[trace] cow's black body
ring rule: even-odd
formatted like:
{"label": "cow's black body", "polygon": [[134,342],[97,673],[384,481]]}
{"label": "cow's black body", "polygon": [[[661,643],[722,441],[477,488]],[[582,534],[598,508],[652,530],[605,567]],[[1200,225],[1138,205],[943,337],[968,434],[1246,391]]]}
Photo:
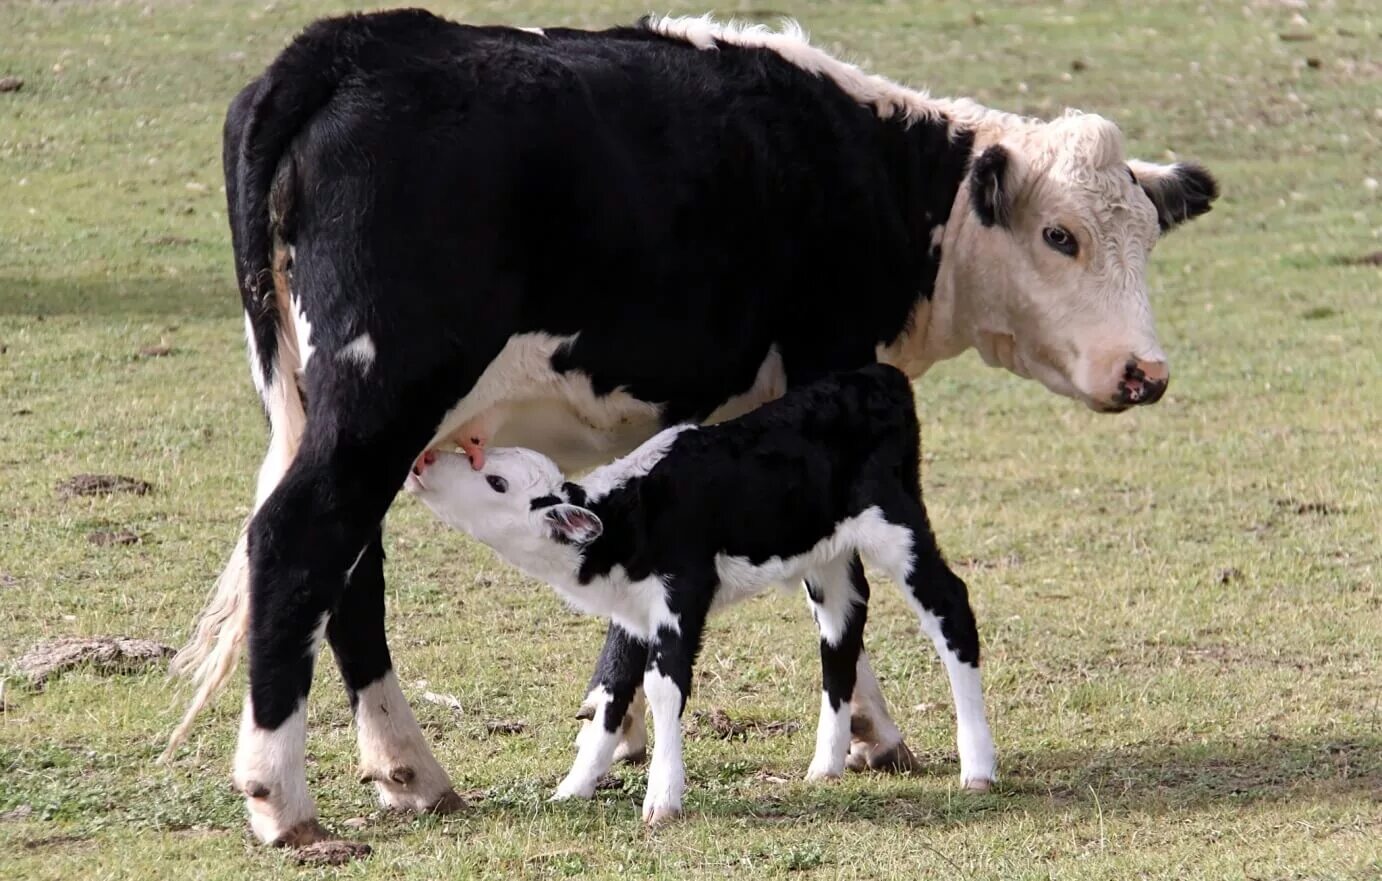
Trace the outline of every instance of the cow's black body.
{"label": "cow's black body", "polygon": [[[251,675],[256,719],[268,729],[280,723],[306,691],[311,674],[301,646],[320,611],[335,608],[328,633],[352,691],[389,668],[381,620],[382,569],[377,527],[413,457],[512,334],[580,335],[552,359],[555,370],[588,374],[598,394],[619,388],[662,407],[663,423],[700,419],[749,386],[772,346],[778,347],[789,385],[874,361],[876,348],[903,333],[915,303],[931,293],[940,259],[928,236],[948,216],[969,160],[970,140],[942,121],[886,121],[845,94],[831,80],[804,72],[769,50],[723,46],[711,53],[634,27],[598,33],[463,27],[415,10],[321,21],[306,30],[231,106],[225,133],[225,168],[239,279],[262,374],[274,383],[283,311],[269,283],[275,253],[286,285],[311,319],[314,358],[298,381],[307,403],[307,422],[298,456],[251,526]],[[367,372],[330,355],[367,330],[378,354]],[[337,577],[366,546],[343,596]]]}

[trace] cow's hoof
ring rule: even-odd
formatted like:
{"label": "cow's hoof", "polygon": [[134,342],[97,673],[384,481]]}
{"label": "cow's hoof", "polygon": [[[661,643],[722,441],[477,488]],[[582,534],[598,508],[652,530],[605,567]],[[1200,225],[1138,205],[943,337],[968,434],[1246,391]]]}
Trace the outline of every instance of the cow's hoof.
{"label": "cow's hoof", "polygon": [[337,839],[327,839],[297,848],[293,857],[300,866],[340,866],[357,859],[361,859],[370,855],[372,851],[369,845]]}
{"label": "cow's hoof", "polygon": [[994,782],[991,778],[983,777],[976,777],[968,779],[962,779],[962,788],[966,791],[978,793],[987,792],[992,788]]}
{"label": "cow's hoof", "polygon": [[867,762],[869,769],[882,773],[897,774],[919,774],[922,770],[922,765],[906,745],[904,741],[900,741],[888,748],[875,747],[869,751]]}
{"label": "cow's hoof", "polygon": [[467,806],[468,802],[453,789],[450,788],[430,807],[424,812],[436,814],[449,814],[458,812]]}
{"label": "cow's hoof", "polygon": [[645,805],[643,811],[643,821],[648,827],[653,828],[672,822],[679,818],[681,814],[681,809],[679,805]]}
{"label": "cow's hoof", "polygon": [[273,838],[270,843],[276,847],[302,848],[330,841],[330,835],[315,818],[299,822],[283,831]]}
{"label": "cow's hoof", "polygon": [[621,743],[614,754],[613,761],[636,765],[641,765],[647,763],[647,752],[644,746],[626,748],[625,744]]}
{"label": "cow's hoof", "polygon": [[433,769],[425,768],[420,772],[409,765],[397,765],[384,769],[362,769],[359,778],[361,783],[374,783],[381,805],[389,810],[420,813],[450,813],[464,807],[464,802],[451,786],[449,780],[439,766]]}

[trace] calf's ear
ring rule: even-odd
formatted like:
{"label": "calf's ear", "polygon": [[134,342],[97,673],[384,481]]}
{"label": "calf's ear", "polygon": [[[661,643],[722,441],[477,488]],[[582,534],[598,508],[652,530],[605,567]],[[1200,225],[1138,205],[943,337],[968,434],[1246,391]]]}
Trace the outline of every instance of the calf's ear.
{"label": "calf's ear", "polygon": [[1168,166],[1131,159],[1128,164],[1134,178],[1151,200],[1157,211],[1160,229],[1164,233],[1184,222],[1208,212],[1219,193],[1216,180],[1205,168],[1195,163],[1176,163]]}
{"label": "calf's ear", "polygon": [[987,148],[972,161],[968,182],[971,206],[984,226],[1009,227],[1012,215],[1015,190],[1016,164],[1008,150],[1003,146],[996,144]]}
{"label": "calf's ear", "polygon": [[599,537],[603,531],[603,525],[598,516],[588,509],[576,505],[560,504],[547,509],[544,518],[552,531],[552,536],[559,541],[580,545],[588,543]]}

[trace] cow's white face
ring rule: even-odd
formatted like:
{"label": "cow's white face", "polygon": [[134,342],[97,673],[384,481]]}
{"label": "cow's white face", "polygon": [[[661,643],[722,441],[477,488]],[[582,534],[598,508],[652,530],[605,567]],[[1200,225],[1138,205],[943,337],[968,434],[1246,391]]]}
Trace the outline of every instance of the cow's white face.
{"label": "cow's white face", "polygon": [[1095,115],[1072,115],[1016,132],[983,150],[972,163],[959,228],[944,236],[956,281],[953,325],[990,365],[999,365],[1101,411],[1114,412],[1159,400],[1169,379],[1169,366],[1154,329],[1146,282],[1147,260],[1161,233],[1208,210],[1217,193],[1213,178],[1197,165],[1162,165],[1125,160],[1121,133],[1114,124]]}
{"label": "cow's white face", "polygon": [[488,451],[482,468],[476,470],[465,455],[447,452],[429,452],[415,465],[404,486],[407,491],[417,496],[440,520],[492,547],[513,564],[540,577],[551,577],[553,568],[564,569],[572,564],[570,549],[594,540],[603,529],[598,517],[585,508],[564,502],[564,476],[550,458],[525,448],[500,448]]}

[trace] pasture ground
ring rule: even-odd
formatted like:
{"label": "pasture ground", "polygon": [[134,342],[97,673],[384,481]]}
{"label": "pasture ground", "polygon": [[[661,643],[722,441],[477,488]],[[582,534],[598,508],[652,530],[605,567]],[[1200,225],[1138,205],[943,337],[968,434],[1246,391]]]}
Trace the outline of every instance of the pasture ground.
{"label": "pasture ground", "polygon": [[[910,779],[855,774],[839,786],[804,785],[818,700],[816,636],[798,595],[772,595],[713,625],[690,710],[688,817],[650,835],[637,822],[645,771],[625,766],[592,804],[550,806],[545,799],[572,757],[573,715],[603,630],[401,500],[388,523],[391,634],[402,681],[442,760],[476,805],[447,818],[382,815],[354,776],[354,731],[330,661],[322,663],[311,704],[309,777],[326,824],[376,848],[370,860],[301,873],[358,877],[736,876],[1132,879],[1382,878],[1382,506],[1382,271],[1362,259],[1382,248],[1382,133],[1382,10],[1364,0],[1310,3],[1301,24],[1287,2],[817,2],[725,5],[722,15],[800,17],[820,42],[896,78],[1036,115],[1076,106],[1118,119],[1139,156],[1194,155],[1218,173],[1225,195],[1215,212],[1166,240],[1153,258],[1154,303],[1176,376],[1166,401],[1149,411],[1102,418],[966,356],[923,380],[927,494],[944,548],[970,584],[985,640],[988,700],[1001,753],[1001,786],[986,796],[958,792],[948,695],[941,669],[894,590],[878,585],[868,644],[900,723],[932,772]],[[9,1],[0,5],[0,74],[23,77],[23,88],[0,99],[0,664],[44,638],[121,633],[181,643],[246,509],[265,436],[245,367],[221,191],[218,132],[225,103],[305,23],[342,2]],[[237,878],[298,873],[286,853],[249,845],[240,801],[227,786],[239,693],[223,696],[171,769],[152,764],[186,696],[157,672],[116,678],[74,672],[34,695],[9,682],[0,713],[0,878]],[[437,2],[433,7],[469,21],[593,26],[630,20],[645,10],[633,2]],[[151,494],[60,499],[54,483],[79,472],[123,473],[153,482]],[[714,710],[737,722],[797,722],[719,739]],[[136,544],[93,545],[88,534],[126,529]],[[460,710],[419,700],[423,690],[454,695]],[[494,721],[522,723],[518,733],[490,733]]]}

